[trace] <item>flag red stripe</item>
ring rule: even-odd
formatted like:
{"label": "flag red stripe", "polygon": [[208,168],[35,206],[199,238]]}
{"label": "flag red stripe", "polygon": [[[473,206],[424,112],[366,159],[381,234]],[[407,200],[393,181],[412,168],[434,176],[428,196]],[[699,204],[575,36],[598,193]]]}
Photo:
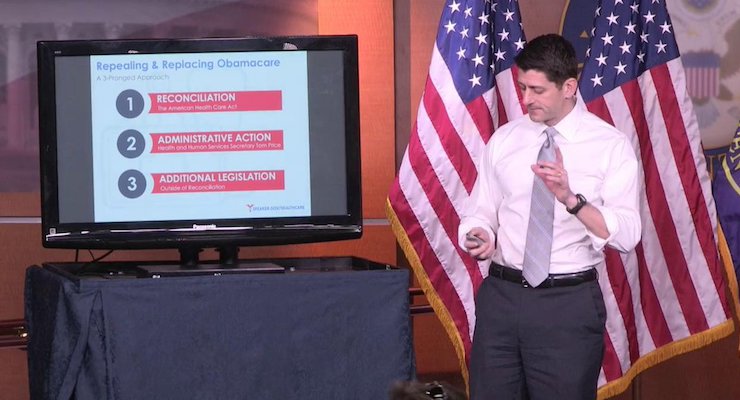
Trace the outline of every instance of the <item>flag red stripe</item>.
{"label": "flag red stripe", "polygon": [[623,374],[620,362],[615,350],[613,342],[607,333],[604,334],[604,355],[602,365],[605,377],[607,382],[620,378]]}
{"label": "flag red stripe", "polygon": [[[498,127],[508,122],[508,120],[505,108],[503,102],[499,100],[496,103],[498,114]],[[497,100],[501,98],[501,94],[498,84],[495,88]],[[481,135],[487,143],[492,135],[493,134],[489,134],[487,136]]]}
{"label": "flag red stripe", "polygon": [[644,172],[648,207],[655,226],[658,231],[657,236],[665,261],[668,266],[667,270],[673,284],[679,304],[683,312],[689,331],[694,334],[709,328],[688,268],[688,264],[681,245],[681,241],[677,233],[674,219],[672,217],[654,155],[650,135],[649,125],[643,107],[644,102],[637,80],[632,80],[621,86],[626,99],[626,105],[629,109],[633,119],[640,144]]}
{"label": "flag red stripe", "polygon": [[518,68],[515,64],[510,69],[518,102],[521,108],[522,115],[527,113],[527,109],[522,100],[522,95],[521,90],[518,83]]}
{"label": "flag red stripe", "polygon": [[598,97],[587,104],[587,109],[594,114],[598,116],[602,119],[608,123],[613,126],[614,123],[605,100],[604,97]]}
{"label": "flag red stripe", "polygon": [[637,336],[633,301],[631,289],[629,284],[622,260],[617,251],[607,248],[605,252],[606,268],[607,273],[612,290],[617,301],[617,305],[623,320],[626,331],[626,335],[631,363],[639,358],[639,346]]}
{"label": "flag red stripe", "polygon": [[[488,106],[483,97],[477,97],[477,98],[465,105],[482,137],[487,143],[487,137],[489,139],[494,129],[491,114]],[[475,173],[477,178],[477,169]]]}
{"label": "flag red stripe", "polygon": [[[445,105],[431,79],[427,79],[427,81],[422,101],[450,162],[453,166],[460,178],[467,192],[471,192],[477,176],[477,169],[473,160],[465,149],[466,148],[457,131],[450,120]],[[436,215],[448,215],[439,213]],[[430,200],[435,200],[433,196]]]}
{"label": "flag red stripe", "polygon": [[642,243],[640,243],[635,250],[638,260],[638,268],[640,287],[642,311],[646,322],[647,327],[656,348],[664,345],[670,343],[673,339],[664,314],[649,272],[645,258]]}
{"label": "flag red stripe", "polygon": [[682,116],[676,94],[673,89],[670,73],[665,63],[651,70],[666,127],[674,157],[677,161],[679,175],[690,210],[697,236],[705,258],[709,266],[709,270],[726,316],[730,317],[729,305],[726,296],[726,290],[714,237],[713,228],[710,223],[709,212],[705,201],[688,139],[685,122]]}

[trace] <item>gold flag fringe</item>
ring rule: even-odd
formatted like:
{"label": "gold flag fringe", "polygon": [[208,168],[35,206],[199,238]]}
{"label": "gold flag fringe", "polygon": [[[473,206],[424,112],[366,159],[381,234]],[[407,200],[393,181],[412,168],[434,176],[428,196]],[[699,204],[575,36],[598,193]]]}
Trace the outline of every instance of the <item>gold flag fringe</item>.
{"label": "gold flag fringe", "polygon": [[[727,241],[719,222],[718,224],[718,245],[721,259],[723,263],[726,274],[727,283],[732,299],[731,303],[734,313],[734,317],[736,321],[740,321],[740,297],[738,287],[738,282],[734,265]],[[740,356],[740,342],[738,348],[738,356]]]}

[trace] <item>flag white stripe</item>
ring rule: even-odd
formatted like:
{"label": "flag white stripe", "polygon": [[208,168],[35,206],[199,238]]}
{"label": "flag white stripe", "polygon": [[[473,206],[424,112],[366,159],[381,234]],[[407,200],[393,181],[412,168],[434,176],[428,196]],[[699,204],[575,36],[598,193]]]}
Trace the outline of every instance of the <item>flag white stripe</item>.
{"label": "flag white stripe", "polygon": [[422,101],[419,107],[419,111],[417,119],[417,127],[421,144],[429,160],[440,183],[452,204],[457,214],[460,215],[464,200],[468,194],[458,174],[449,172],[456,170],[450,161],[436,131]]}
{"label": "flag white stripe", "polygon": [[[497,103],[499,100],[496,90],[495,86],[487,92],[482,96],[485,102],[490,113],[492,124],[494,131],[498,128],[498,110]],[[476,165],[478,164],[476,159]]]}
{"label": "flag white stripe", "polygon": [[509,93],[509,96],[502,96],[502,104],[509,121],[519,116],[523,115],[522,107],[517,96],[517,82],[515,82],[511,69],[508,69],[496,75],[496,83],[500,93]]}
{"label": "flag white stripe", "polygon": [[407,152],[399,169],[405,173],[399,173],[399,185],[423,231],[431,247],[442,266],[463,305],[470,328],[470,338],[474,327],[475,317],[474,302],[472,281],[466,269],[460,267],[464,263],[455,250],[457,246],[456,240],[447,236],[444,230],[440,228],[437,215],[428,199],[427,195],[411,167]]}

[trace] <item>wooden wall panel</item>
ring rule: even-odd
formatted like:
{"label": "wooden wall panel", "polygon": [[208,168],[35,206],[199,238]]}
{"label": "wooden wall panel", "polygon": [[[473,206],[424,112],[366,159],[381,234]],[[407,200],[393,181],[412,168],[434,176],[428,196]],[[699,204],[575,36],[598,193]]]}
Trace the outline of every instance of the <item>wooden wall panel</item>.
{"label": "wooden wall panel", "polygon": [[40,194],[36,192],[32,193],[0,193],[0,216],[5,217],[40,217]]}
{"label": "wooden wall panel", "polygon": [[28,375],[27,368],[27,351],[11,348],[0,349],[0,398],[7,400],[24,400],[29,399]]}
{"label": "wooden wall panel", "polygon": [[393,31],[393,0],[373,1],[368,0],[349,2],[338,0],[319,0],[319,34],[357,34],[359,43],[360,79],[360,112],[361,118],[363,206],[365,218],[385,218],[385,200],[392,181],[395,176],[394,108]]}
{"label": "wooden wall panel", "polygon": [[414,123],[425,84],[435,41],[441,12],[445,4],[445,0],[408,0],[410,9],[409,32],[409,72],[410,86],[408,102],[411,110],[410,123],[406,131],[398,135],[405,135],[407,142],[409,133]]}
{"label": "wooden wall panel", "polygon": [[738,351],[739,336],[737,332],[729,337],[719,341],[699,350],[679,356],[645,371],[641,375],[637,383],[639,395],[633,397],[634,400],[645,399],[663,399],[682,400],[705,399],[729,400],[740,399],[740,359]]}

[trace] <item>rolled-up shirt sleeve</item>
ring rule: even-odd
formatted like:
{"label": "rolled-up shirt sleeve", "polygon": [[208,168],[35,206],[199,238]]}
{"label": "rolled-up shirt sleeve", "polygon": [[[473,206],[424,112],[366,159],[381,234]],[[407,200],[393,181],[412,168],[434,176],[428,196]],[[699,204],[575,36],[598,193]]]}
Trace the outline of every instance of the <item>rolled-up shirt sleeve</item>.
{"label": "rolled-up shirt sleeve", "polygon": [[610,235],[605,239],[600,238],[589,232],[589,236],[595,249],[599,250],[607,246],[611,247],[621,252],[628,252],[635,248],[640,239],[642,230],[640,212],[639,189],[643,186],[641,176],[638,172],[638,164],[633,148],[626,139],[619,144],[613,147],[604,179],[599,195],[601,200],[592,204],[601,212]]}

